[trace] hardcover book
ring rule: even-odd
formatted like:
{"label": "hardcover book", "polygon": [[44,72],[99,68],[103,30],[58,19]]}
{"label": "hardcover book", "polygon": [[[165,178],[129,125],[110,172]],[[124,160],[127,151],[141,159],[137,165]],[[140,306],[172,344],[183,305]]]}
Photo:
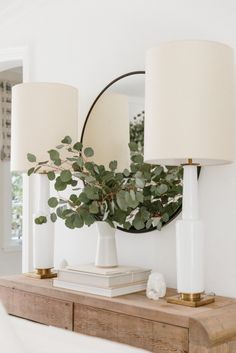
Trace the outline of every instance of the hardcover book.
{"label": "hardcover book", "polygon": [[81,292],[109,297],[114,297],[140,291],[147,289],[146,288],[147,281],[143,281],[131,284],[125,286],[121,286],[106,288],[90,286],[81,284],[63,281],[58,279],[54,279],[52,284],[56,287],[68,289]]}
{"label": "hardcover book", "polygon": [[58,272],[58,280],[84,285],[101,287],[105,288],[130,284],[145,281],[147,281],[151,270],[137,267],[133,267],[119,266],[115,268],[99,268],[92,265],[82,265],[77,267],[69,266],[64,269],[60,269]]}

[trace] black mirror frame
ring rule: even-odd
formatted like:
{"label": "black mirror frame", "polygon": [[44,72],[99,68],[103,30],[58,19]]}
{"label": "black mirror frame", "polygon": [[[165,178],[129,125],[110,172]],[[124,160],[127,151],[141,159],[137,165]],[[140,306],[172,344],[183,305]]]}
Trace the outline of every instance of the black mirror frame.
{"label": "black mirror frame", "polygon": [[[101,90],[101,91],[95,99],[90,108],[86,117],[83,127],[81,135],[81,141],[83,144],[84,133],[85,135],[86,126],[92,110],[99,99],[106,90],[115,83],[120,80],[129,76],[131,76],[141,74],[145,74],[145,71],[141,70],[137,71],[133,71],[122,75],[116,78],[106,85],[104,89]],[[149,229],[137,230],[133,228],[129,229],[131,230],[126,230],[120,227],[116,228],[127,233],[137,234],[140,233],[145,233],[156,230],[157,229],[156,227],[152,227]],[[181,213],[182,209],[182,205],[181,205],[170,218],[167,222],[163,223],[163,227],[164,226],[168,224],[172,221]],[[200,173],[200,168],[198,168],[198,177]]]}

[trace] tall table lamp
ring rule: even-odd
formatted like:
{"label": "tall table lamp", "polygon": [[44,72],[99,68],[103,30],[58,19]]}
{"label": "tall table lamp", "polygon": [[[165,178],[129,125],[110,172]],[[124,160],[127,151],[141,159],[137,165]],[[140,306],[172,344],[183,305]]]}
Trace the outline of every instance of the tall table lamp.
{"label": "tall table lamp", "polygon": [[233,130],[234,108],[234,74],[233,51],[229,46],[215,42],[196,40],[187,40],[185,41],[175,41],[163,44],[156,48],[152,48],[147,52],[146,65],[145,139],[144,146],[144,158],[147,163],[158,164],[170,166],[182,165],[184,169],[183,186],[182,220],[177,221],[176,228],[177,286],[178,296],[168,298],[168,302],[192,306],[199,306],[212,302],[215,298],[204,295],[204,234],[202,222],[199,218],[197,168],[199,166],[220,165],[232,162],[233,158]]}
{"label": "tall table lamp", "polygon": [[[12,131],[11,154],[11,170],[23,172],[27,172],[32,165],[27,161],[27,153],[31,153],[37,156],[38,161],[46,161],[49,157],[48,151],[59,143],[64,136],[69,135],[75,142],[77,139],[78,107],[78,94],[76,88],[64,84],[52,83],[23,83],[13,87],[12,94]],[[49,197],[49,181],[47,175],[42,171],[38,176],[38,187],[36,191],[37,204],[37,208],[33,218],[42,215],[47,216],[48,222],[42,225],[37,225],[33,220],[33,255],[34,267],[36,271],[31,275],[40,278],[49,278],[56,275],[50,270],[54,267],[54,236],[52,223],[50,220],[50,213],[47,201]]]}

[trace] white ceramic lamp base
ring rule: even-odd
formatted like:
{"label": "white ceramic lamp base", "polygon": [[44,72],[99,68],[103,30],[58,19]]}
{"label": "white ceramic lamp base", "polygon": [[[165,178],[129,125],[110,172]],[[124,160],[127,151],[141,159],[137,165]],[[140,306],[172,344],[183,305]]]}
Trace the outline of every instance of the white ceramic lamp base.
{"label": "white ceramic lamp base", "polygon": [[204,293],[204,244],[203,225],[201,221],[197,220],[179,220],[176,225],[176,245],[177,267],[177,289],[178,293],[183,293],[187,294],[196,293]]}
{"label": "white ceramic lamp base", "polygon": [[[50,270],[54,267],[54,234],[53,225],[50,219],[50,213],[48,205],[48,199],[50,194],[49,187],[49,182],[48,178],[46,174],[37,174],[38,182],[38,201],[37,212],[33,216],[33,261],[34,267],[36,271],[31,273],[27,273],[28,276],[37,278],[41,279],[46,278],[51,278],[56,276],[56,274]],[[35,218],[40,217],[38,216],[43,216],[47,217],[47,223],[39,225],[35,224]]]}
{"label": "white ceramic lamp base", "polygon": [[176,242],[177,274],[177,290],[179,294],[177,297],[168,298],[167,302],[191,306],[198,306],[207,304],[214,301],[214,297],[205,297],[201,295],[204,293],[204,237],[203,224],[201,220],[199,220],[198,207],[198,192],[197,165],[184,165],[183,196],[182,220],[176,222]]}
{"label": "white ceramic lamp base", "polygon": [[[34,241],[33,249],[34,269],[48,269],[54,267],[54,244],[53,227],[52,223],[48,220],[46,224],[38,225],[34,223],[33,230],[33,243]],[[50,214],[39,214],[45,216],[50,219]],[[34,219],[40,215],[34,214]]]}

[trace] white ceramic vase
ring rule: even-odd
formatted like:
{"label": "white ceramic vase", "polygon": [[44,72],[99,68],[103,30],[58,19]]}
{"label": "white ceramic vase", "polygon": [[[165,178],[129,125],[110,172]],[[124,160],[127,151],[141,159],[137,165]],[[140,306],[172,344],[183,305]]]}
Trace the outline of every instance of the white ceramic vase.
{"label": "white ceramic vase", "polygon": [[116,229],[111,227],[109,224],[103,221],[96,222],[96,224],[98,233],[97,246],[95,262],[95,266],[100,267],[114,267],[118,266],[117,255],[116,245],[115,232]]}

